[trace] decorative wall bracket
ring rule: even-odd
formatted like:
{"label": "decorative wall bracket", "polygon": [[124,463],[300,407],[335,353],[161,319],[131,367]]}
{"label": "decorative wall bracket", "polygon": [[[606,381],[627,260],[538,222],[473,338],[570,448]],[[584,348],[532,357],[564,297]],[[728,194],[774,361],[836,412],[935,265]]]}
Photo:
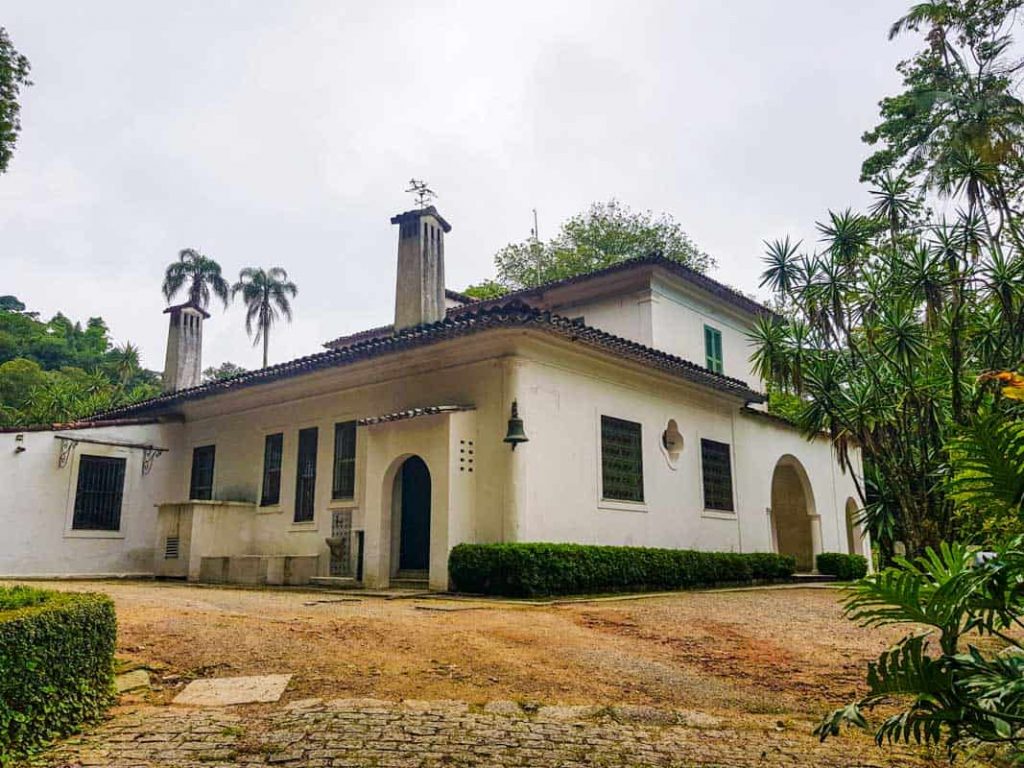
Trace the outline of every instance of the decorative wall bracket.
{"label": "decorative wall bracket", "polygon": [[67,437],[57,437],[60,441],[60,450],[58,460],[58,468],[62,468],[66,467],[75,447],[78,445],[78,441]]}
{"label": "decorative wall bracket", "polygon": [[141,469],[142,476],[148,475],[152,468],[153,463],[156,457],[165,452],[168,449],[164,449],[152,447],[147,447],[143,449],[142,471]]}

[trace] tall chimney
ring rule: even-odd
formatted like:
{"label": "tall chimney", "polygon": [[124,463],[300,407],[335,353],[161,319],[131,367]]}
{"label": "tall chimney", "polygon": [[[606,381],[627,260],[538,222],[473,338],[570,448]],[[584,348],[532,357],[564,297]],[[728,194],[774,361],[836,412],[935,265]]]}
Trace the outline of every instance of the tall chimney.
{"label": "tall chimney", "polygon": [[203,320],[210,316],[207,312],[191,301],[164,309],[170,316],[163,382],[163,392],[172,392],[196,386],[201,383],[202,329]]}
{"label": "tall chimney", "polygon": [[444,220],[433,206],[404,212],[391,218],[391,224],[399,224],[398,262],[396,289],[395,321],[394,326],[396,331],[406,328],[442,320],[445,316],[444,234],[451,230],[451,226]]}

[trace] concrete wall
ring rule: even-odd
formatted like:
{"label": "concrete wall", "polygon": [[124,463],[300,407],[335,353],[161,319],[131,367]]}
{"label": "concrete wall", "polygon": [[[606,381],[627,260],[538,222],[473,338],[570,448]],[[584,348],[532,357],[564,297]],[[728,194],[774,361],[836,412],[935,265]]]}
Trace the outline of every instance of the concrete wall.
{"label": "concrete wall", "polygon": [[[153,544],[156,533],[156,501],[170,494],[177,478],[176,456],[180,451],[183,426],[159,424],[51,432],[0,433],[0,567],[0,575],[22,576],[126,574],[152,574],[154,569]],[[126,462],[120,530],[115,532],[71,530],[79,463],[82,454],[124,457]],[[53,435],[64,434],[78,438],[154,444],[171,450],[155,458],[150,473],[142,475],[143,452],[135,448],[79,443],[63,468],[58,466],[62,443]]]}

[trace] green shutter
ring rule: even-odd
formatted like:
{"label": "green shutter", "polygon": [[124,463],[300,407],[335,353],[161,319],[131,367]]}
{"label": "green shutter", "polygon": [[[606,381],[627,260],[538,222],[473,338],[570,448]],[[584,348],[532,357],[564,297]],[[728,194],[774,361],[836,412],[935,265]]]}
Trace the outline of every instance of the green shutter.
{"label": "green shutter", "polygon": [[705,325],[704,327],[706,360],[706,367],[710,370],[719,374],[723,373],[723,361],[722,342],[721,331]]}

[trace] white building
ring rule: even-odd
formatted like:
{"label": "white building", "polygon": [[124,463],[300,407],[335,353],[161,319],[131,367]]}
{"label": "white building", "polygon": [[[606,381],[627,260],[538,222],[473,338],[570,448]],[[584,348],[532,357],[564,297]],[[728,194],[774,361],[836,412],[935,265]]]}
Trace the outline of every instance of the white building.
{"label": "white building", "polygon": [[[434,590],[448,587],[448,551],[459,542],[551,541],[794,554],[801,570],[811,570],[816,552],[867,552],[850,519],[858,505],[854,479],[840,468],[825,438],[811,440],[762,410],[761,383],[751,369],[745,331],[765,308],[737,292],[674,262],[653,256],[492,301],[474,302],[444,289],[444,234],[451,229],[433,207],[400,214],[395,324],[331,341],[323,352],[216,383],[199,384],[203,311],[187,305],[171,308],[164,395],[65,427],[3,432],[0,441],[0,576],[136,574],[261,583],[303,583],[314,577],[360,577],[368,588],[427,579]],[[506,443],[512,411],[517,408],[528,443]]]}

